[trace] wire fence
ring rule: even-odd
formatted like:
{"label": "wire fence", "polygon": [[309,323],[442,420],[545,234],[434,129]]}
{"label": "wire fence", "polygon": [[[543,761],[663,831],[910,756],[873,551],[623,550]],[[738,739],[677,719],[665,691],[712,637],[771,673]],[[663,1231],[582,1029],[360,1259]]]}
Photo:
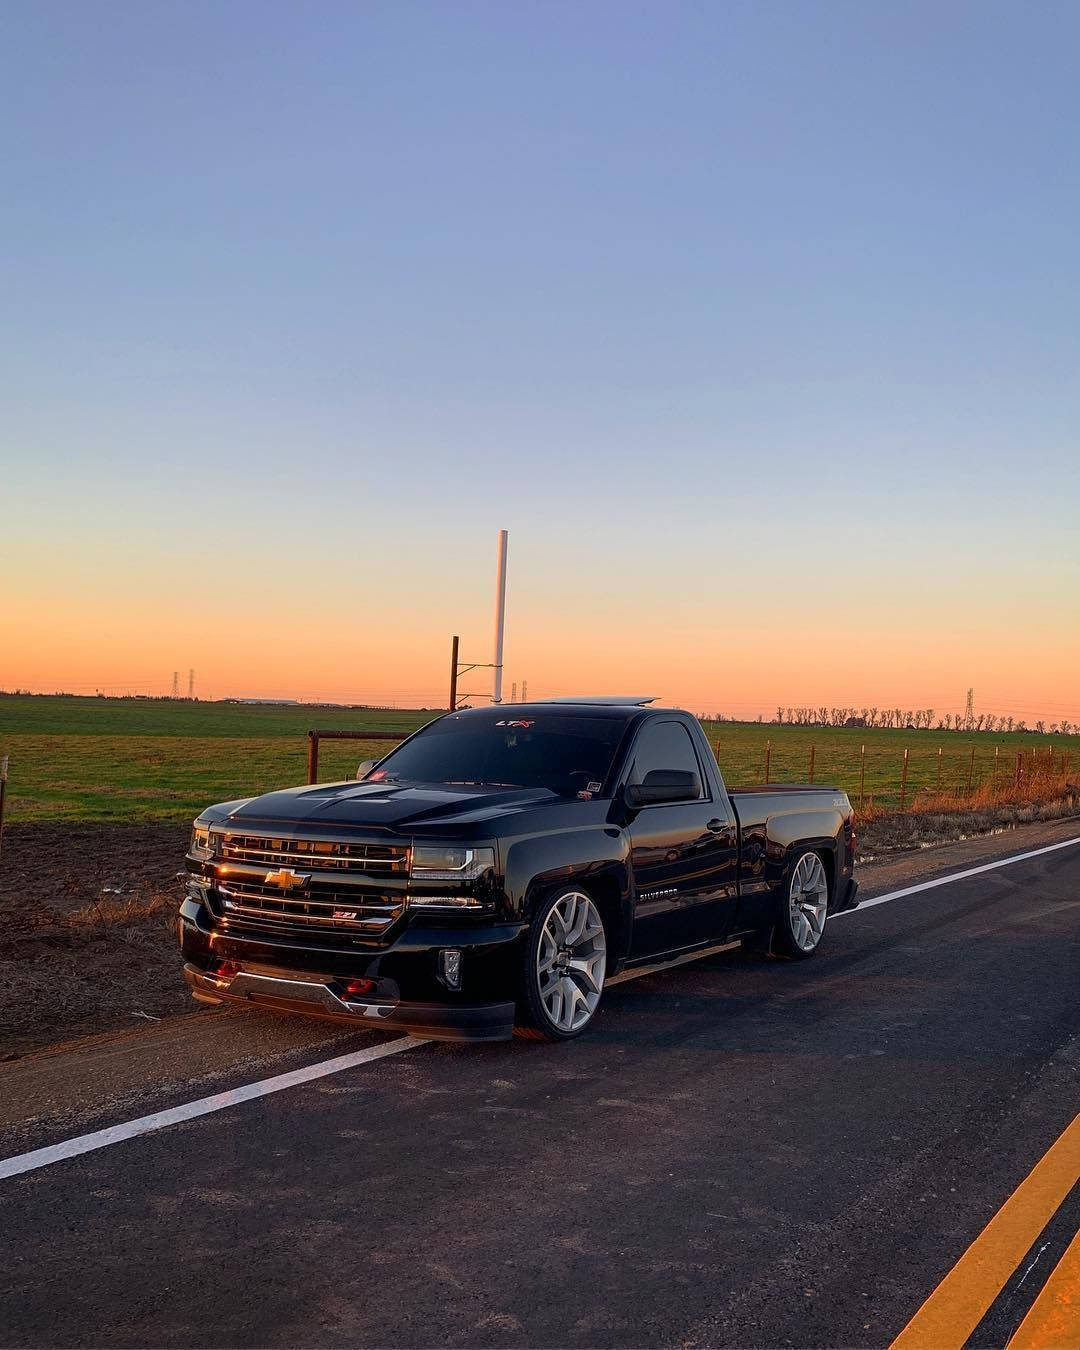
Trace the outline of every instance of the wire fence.
{"label": "wire fence", "polygon": [[899,747],[894,741],[884,745],[817,742],[795,745],[767,740],[753,753],[747,746],[729,747],[721,740],[716,743],[717,759],[731,784],[807,783],[826,784],[845,790],[854,806],[865,815],[887,810],[945,810],[991,802],[1043,800],[1066,794],[1078,768],[1070,762],[1072,752],[1050,745],[1018,749],[1000,745],[952,747],[924,743]]}

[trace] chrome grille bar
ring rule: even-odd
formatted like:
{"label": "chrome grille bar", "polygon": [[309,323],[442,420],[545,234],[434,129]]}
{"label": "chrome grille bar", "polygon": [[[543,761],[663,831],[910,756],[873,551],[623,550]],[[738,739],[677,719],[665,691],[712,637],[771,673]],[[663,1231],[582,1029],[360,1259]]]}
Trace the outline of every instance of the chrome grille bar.
{"label": "chrome grille bar", "polygon": [[286,895],[274,888],[256,883],[229,882],[218,884],[220,916],[223,922],[254,923],[302,930],[316,928],[333,932],[378,936],[404,913],[404,898],[382,895],[369,895],[354,891],[336,893],[324,890]]}
{"label": "chrome grille bar", "polygon": [[309,870],[344,871],[374,875],[404,875],[408,872],[409,851],[406,845],[382,844],[335,840],[286,838],[282,836],[244,834],[224,832],[221,854],[225,860],[262,866],[270,868],[300,865]]}

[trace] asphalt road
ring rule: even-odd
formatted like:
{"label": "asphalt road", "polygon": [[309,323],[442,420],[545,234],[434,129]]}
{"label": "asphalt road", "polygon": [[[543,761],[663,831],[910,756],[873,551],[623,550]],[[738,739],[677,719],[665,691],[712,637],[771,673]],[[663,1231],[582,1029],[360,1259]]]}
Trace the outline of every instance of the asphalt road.
{"label": "asphalt road", "polygon": [[[416,1046],[367,1064],[0,1181],[0,1345],[415,1346],[888,1345],[1071,1121],[1080,1105],[1080,844],[845,915],[831,924],[818,958],[798,964],[728,954],[616,985],[592,1033],[571,1045]],[[88,1045],[0,1077],[8,1121],[2,1156],[33,1147],[260,1077],[252,1052],[213,1067],[212,1087],[195,1087],[199,1037],[272,1035],[283,1020],[245,1014],[158,1032],[155,1083],[130,1072],[134,1049]],[[1002,1345],[1020,1322],[1080,1221],[1080,1188],[1072,1189],[992,1306],[969,1343]],[[321,1028],[308,1039],[288,1020],[285,1068],[396,1039]],[[893,869],[870,878],[869,895],[906,883]],[[962,855],[937,854],[937,872],[965,865]],[[93,1099],[94,1063],[110,1094]],[[1000,853],[1036,846],[1015,836]],[[1075,822],[1043,838],[1080,835]]]}

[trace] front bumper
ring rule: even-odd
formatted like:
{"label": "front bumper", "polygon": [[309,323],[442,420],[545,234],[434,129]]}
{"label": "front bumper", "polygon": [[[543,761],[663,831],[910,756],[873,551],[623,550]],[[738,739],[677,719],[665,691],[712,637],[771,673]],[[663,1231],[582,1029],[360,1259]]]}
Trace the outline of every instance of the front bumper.
{"label": "front bumper", "polygon": [[433,1038],[487,1041],[508,1039],[513,1033],[515,1002],[461,1005],[381,1000],[359,1000],[348,995],[340,981],[265,974],[242,970],[232,976],[220,976],[187,963],[183,970],[195,998],[203,1002],[248,1002],[284,1011],[363,1022],[367,1025]]}
{"label": "front bumper", "polygon": [[[383,946],[307,941],[304,934],[252,934],[221,926],[203,899],[190,892],[181,905],[177,923],[185,976],[196,999],[205,1002],[245,1002],[303,1014],[328,1017],[435,1038],[479,1040],[505,1039],[512,1035],[525,926],[519,923],[406,925],[395,941]],[[437,954],[448,947],[462,952],[462,991],[448,990],[438,978]],[[371,982],[371,989],[361,996],[348,993],[347,984],[357,981]]]}

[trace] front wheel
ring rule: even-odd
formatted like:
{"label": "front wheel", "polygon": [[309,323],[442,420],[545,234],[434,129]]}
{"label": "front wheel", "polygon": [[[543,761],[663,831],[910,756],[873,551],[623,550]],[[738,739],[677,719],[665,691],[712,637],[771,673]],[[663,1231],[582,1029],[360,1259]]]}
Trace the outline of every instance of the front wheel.
{"label": "front wheel", "polygon": [[791,871],[786,888],[782,891],[776,928],[775,947],[782,954],[795,959],[806,959],[816,951],[824,934],[829,898],[829,884],[823,861],[819,853],[807,851],[800,856]]}
{"label": "front wheel", "polygon": [[595,901],[584,891],[570,889],[542,902],[532,922],[525,951],[522,978],[522,1009],[529,1026],[519,1029],[548,1040],[568,1040],[581,1034],[591,1023],[601,1001],[606,970],[606,935],[603,920]]}

